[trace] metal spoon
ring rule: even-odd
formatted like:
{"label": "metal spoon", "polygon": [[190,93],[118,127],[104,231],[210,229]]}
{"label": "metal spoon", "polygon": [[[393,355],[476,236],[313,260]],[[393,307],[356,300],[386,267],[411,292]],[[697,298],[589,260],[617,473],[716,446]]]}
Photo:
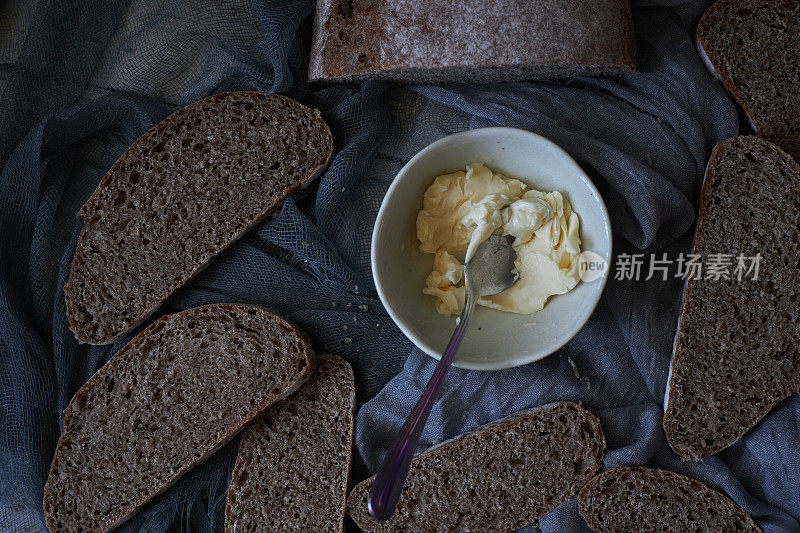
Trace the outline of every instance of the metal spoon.
{"label": "metal spoon", "polygon": [[377,521],[386,521],[394,512],[422,431],[439,392],[444,379],[465,334],[478,298],[496,294],[509,288],[517,278],[513,272],[516,255],[507,236],[493,234],[477,248],[474,255],[465,265],[465,304],[458,325],[425,390],[409,415],[395,440],[389,453],[376,477],[368,499],[368,507],[371,514]]}

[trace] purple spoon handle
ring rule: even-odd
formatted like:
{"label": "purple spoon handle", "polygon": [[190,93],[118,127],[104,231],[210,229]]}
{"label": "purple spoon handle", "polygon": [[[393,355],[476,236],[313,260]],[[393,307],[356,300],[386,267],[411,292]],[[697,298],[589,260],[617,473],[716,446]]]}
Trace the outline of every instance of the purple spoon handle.
{"label": "purple spoon handle", "polygon": [[394,512],[400,498],[401,492],[423,429],[431,411],[433,405],[438,397],[441,386],[468,327],[475,304],[475,298],[467,291],[465,306],[459,323],[450,340],[448,345],[424,391],[403,425],[377,475],[368,499],[368,510],[378,522],[388,520]]}

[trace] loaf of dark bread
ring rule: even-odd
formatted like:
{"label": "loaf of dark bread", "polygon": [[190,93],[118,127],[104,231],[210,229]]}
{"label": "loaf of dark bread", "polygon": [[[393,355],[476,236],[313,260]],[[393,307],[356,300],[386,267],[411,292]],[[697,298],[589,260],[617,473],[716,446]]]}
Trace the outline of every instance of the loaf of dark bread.
{"label": "loaf of dark bread", "polygon": [[[800,389],[800,194],[800,167],[780,148],[757,137],[737,137],[719,143],[713,151],[706,171],[695,238],[694,253],[701,255],[706,268],[716,254],[728,254],[730,279],[714,279],[713,272],[703,271],[703,279],[689,279],[686,286],[670,371],[663,424],[667,439],[675,452],[687,459],[698,459],[724,449],[739,439],[779,402]],[[743,268],[737,271],[741,254],[745,268],[755,267],[751,259],[760,254],[757,279]]]}
{"label": "loaf of dark bread", "polygon": [[593,530],[599,533],[618,533],[638,531],[665,532],[690,532],[705,531],[719,533],[755,533],[761,530],[746,512],[728,498],[700,482],[676,473],[640,467],[626,467],[608,470],[592,479],[579,493],[579,512]]}
{"label": "loaf of dark bread", "polygon": [[347,492],[347,481],[351,455],[355,393],[353,372],[347,362],[333,355],[320,355],[317,360],[317,368],[309,380],[292,396],[273,406],[243,432],[227,498],[225,529],[231,533],[247,533],[257,531],[311,533],[342,533]]}
{"label": "loaf of dark bread", "polygon": [[697,29],[698,48],[711,68],[723,82],[753,123],[759,135],[777,144],[800,162],[800,3],[796,0],[718,0],[706,11]]}
{"label": "loaf of dark bread", "polygon": [[542,0],[527,2],[496,0],[469,0],[457,3],[444,0],[318,0],[308,78],[313,81],[357,81],[377,79],[405,82],[438,82],[447,81],[482,82],[589,75],[618,75],[635,71],[635,45],[629,0]]}
{"label": "loaf of dark bread", "polygon": [[295,391],[313,371],[314,354],[305,336],[284,320],[260,308],[221,304],[197,308],[160,318],[126,345],[77,392],[65,412],[62,431],[44,491],[44,511],[50,532],[103,532],[118,525],[194,465],[204,460],[273,403]]}
{"label": "loaf of dark bread", "polygon": [[375,477],[356,485],[348,499],[348,513],[364,531],[384,533],[457,531],[461,533],[509,532],[528,525],[571,497],[592,477],[601,464],[605,443],[599,419],[574,403],[563,402],[535,409],[525,410],[428,449],[414,458],[395,514],[386,522],[377,522],[370,516],[367,506],[367,498]]}
{"label": "loaf of dark bread", "polygon": [[251,92],[235,92],[212,96],[181,109],[144,134],[116,162],[79,213],[84,223],[77,245],[69,278],[64,288],[69,323],[79,341],[103,345],[118,340],[158,308],[165,299],[204,267],[207,262],[278,206],[283,199],[322,170],[332,154],[332,135],[319,113],[285,97]]}

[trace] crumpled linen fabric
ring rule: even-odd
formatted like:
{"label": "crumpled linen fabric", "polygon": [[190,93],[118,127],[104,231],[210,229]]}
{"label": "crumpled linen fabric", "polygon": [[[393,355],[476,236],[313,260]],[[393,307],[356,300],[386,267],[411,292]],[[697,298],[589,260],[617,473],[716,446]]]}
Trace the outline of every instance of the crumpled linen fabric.
{"label": "crumpled linen fabric", "polygon": [[[268,306],[298,323],[310,334],[317,349],[342,355],[355,369],[359,406],[352,483],[374,471],[433,368],[434,361],[413,348],[383,310],[372,283],[369,262],[370,234],[383,195],[400,167],[423,146],[450,133],[493,124],[521,127],[551,138],[576,158],[601,190],[612,217],[616,252],[688,252],[704,165],[714,143],[740,131],[735,109],[723,90],[704,69],[693,48],[693,27],[706,2],[651,1],[634,3],[640,75],[613,79],[573,79],[560,82],[396,87],[385,83],[309,86],[305,78],[314,4],[312,0],[247,1],[61,0],[12,0],[0,8],[0,409],[0,531],[43,531],[42,490],[60,429],[61,413],[76,390],[136,332],[109,347],[78,345],[66,322],[62,287],[68,275],[80,223],[74,216],[110,166],[135,139],[178,107],[225,90],[249,89],[286,94],[321,110],[335,134],[336,156],[317,184],[285,201],[276,216],[254,228],[165,304],[159,315],[213,302],[233,301]],[[660,428],[663,393],[682,286],[680,281],[611,281],[591,321],[564,349],[542,361],[516,369],[489,373],[452,369],[423,436],[424,446],[523,408],[558,400],[580,401],[601,418],[608,442],[606,465],[641,464],[677,470],[712,484],[743,506],[769,531],[800,531],[800,453],[797,449],[800,400],[785,402],[734,447],[700,463],[683,463],[669,450]],[[185,476],[122,527],[122,531],[222,531],[227,486],[237,447],[236,439]],[[538,522],[543,531],[579,531],[586,528],[573,498]]]}

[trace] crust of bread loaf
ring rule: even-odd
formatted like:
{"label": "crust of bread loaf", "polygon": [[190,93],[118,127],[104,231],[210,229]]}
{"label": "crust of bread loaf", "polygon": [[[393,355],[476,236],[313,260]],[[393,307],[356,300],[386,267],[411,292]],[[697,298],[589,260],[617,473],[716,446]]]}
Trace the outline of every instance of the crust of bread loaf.
{"label": "crust of bread loaf", "polygon": [[468,2],[456,6],[443,0],[418,1],[408,0],[318,0],[309,71],[310,81],[362,81],[376,79],[405,83],[458,81],[463,82],[487,82],[542,78],[562,78],[585,75],[617,75],[636,72],[633,24],[629,2],[625,0],[547,0],[509,3],[496,0],[482,3]]}

